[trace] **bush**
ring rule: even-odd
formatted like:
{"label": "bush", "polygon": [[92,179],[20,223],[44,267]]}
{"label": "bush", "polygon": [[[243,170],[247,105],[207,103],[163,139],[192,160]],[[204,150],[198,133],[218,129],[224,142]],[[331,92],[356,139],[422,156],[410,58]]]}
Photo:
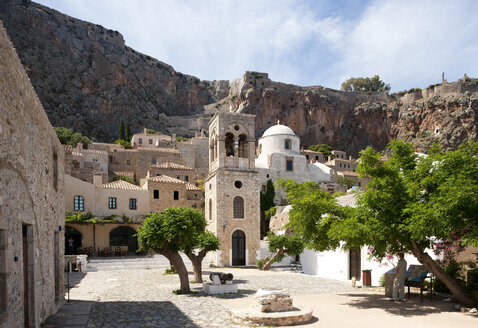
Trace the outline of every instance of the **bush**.
{"label": "bush", "polygon": [[135,184],[134,180],[130,177],[126,176],[114,176],[113,178],[113,182],[114,181],[122,180],[132,184]]}
{"label": "bush", "polygon": [[[460,287],[465,288],[465,282],[462,269],[463,269],[462,264],[458,263],[455,259],[451,259],[446,265],[441,265],[446,274],[452,278],[457,282]],[[450,293],[450,291],[445,285],[445,284],[438,279],[435,279],[434,286],[434,290],[437,292]]]}
{"label": "bush", "polygon": [[381,287],[385,287],[385,274],[383,274],[379,279],[379,286]]}

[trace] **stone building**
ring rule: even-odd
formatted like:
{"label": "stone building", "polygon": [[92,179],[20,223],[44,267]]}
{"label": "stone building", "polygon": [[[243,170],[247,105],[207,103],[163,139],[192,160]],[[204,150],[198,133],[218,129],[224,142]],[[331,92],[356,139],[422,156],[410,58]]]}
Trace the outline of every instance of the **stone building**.
{"label": "stone building", "polygon": [[188,182],[170,177],[165,175],[157,176],[149,178],[143,187],[149,190],[149,194],[150,212],[160,212],[169,207],[191,207],[201,209],[203,208],[204,197],[201,189]]}
{"label": "stone building", "polygon": [[0,327],[39,327],[42,322],[59,307],[64,297],[63,251],[64,205],[64,168],[62,164],[64,160],[64,152],[26,73],[0,21],[0,210]]}
{"label": "stone building", "polygon": [[208,230],[216,234],[220,240],[220,249],[216,254],[216,265],[254,265],[260,251],[260,227],[259,176],[255,166],[255,140],[254,115],[234,113],[218,112],[211,120],[209,127],[209,173],[205,181],[205,211],[208,224]]}
{"label": "stone building", "polygon": [[194,182],[196,178],[195,170],[193,168],[183,165],[170,162],[167,162],[159,164],[151,165],[149,172],[148,177],[152,177],[164,175],[184,181],[189,182]]}

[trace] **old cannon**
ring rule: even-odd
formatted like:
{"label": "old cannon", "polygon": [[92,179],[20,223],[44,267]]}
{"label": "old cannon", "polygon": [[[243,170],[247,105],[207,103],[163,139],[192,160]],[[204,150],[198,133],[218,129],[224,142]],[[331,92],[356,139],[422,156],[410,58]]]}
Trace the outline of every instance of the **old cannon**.
{"label": "old cannon", "polygon": [[213,284],[217,285],[220,284],[224,285],[228,281],[232,283],[232,281],[234,277],[232,273],[215,272],[211,272],[213,273],[210,273],[209,277]]}

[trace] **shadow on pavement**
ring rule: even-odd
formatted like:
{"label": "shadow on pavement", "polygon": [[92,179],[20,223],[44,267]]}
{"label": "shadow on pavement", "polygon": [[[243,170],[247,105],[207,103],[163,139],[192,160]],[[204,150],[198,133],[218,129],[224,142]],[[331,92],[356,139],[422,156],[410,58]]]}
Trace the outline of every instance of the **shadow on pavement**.
{"label": "shadow on pavement", "polygon": [[423,297],[423,303],[420,302],[420,296],[411,294],[411,298],[405,298],[406,302],[392,302],[389,298],[384,295],[376,294],[356,294],[353,293],[349,294],[339,294],[343,296],[354,298],[349,302],[343,304],[362,309],[381,309],[393,315],[406,316],[404,317],[423,316],[435,313],[446,312],[457,312],[454,308],[454,303],[446,302],[436,299],[432,301],[428,298]]}
{"label": "shadow on pavement", "polygon": [[188,327],[194,328],[199,327],[186,315],[171,302],[167,301],[150,301],[144,302],[122,301],[114,302],[110,301],[106,302],[93,302],[73,300],[69,303],[63,304],[57,313],[49,317],[46,321],[44,327],[56,327],[61,328],[72,327],[84,327],[88,326],[101,327],[105,326],[110,327]]}

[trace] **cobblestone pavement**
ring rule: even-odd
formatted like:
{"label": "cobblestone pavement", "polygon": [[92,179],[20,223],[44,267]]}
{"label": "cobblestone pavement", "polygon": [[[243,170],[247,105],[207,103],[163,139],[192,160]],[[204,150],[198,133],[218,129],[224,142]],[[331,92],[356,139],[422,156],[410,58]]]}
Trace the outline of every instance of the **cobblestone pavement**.
{"label": "cobblestone pavement", "polygon": [[[258,288],[286,289],[290,294],[309,294],[343,292],[351,290],[350,283],[308,276],[299,273],[283,272],[264,272],[250,268],[228,268],[214,269],[204,268],[204,280],[211,271],[224,271],[233,273],[235,278],[234,282],[239,285],[239,294],[212,296],[203,293],[200,284],[190,284],[195,294],[187,295],[175,295],[172,291],[179,288],[179,279],[177,275],[164,275],[164,268],[168,266],[168,262],[164,259],[157,257],[151,259],[117,259],[105,261],[101,260],[91,262],[91,268],[95,272],[88,272],[82,279],[71,291],[71,299],[93,301],[88,324],[89,328],[98,327],[240,327],[231,321],[228,307],[221,302],[221,298],[239,298],[252,297]],[[185,261],[188,268],[191,269],[190,261]]]}

